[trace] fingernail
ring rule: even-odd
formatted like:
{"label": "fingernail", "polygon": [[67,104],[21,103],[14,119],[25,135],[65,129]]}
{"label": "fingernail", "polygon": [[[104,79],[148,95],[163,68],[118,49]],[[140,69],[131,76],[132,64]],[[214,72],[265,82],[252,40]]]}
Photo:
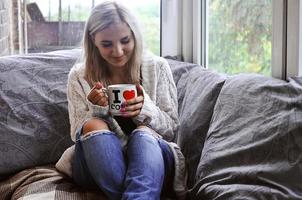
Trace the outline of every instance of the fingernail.
{"label": "fingernail", "polygon": [[121,108],[125,108],[126,106],[126,102],[124,102],[121,104]]}
{"label": "fingernail", "polygon": [[99,83],[98,82],[95,86],[96,89],[101,89],[102,87],[103,86]]}

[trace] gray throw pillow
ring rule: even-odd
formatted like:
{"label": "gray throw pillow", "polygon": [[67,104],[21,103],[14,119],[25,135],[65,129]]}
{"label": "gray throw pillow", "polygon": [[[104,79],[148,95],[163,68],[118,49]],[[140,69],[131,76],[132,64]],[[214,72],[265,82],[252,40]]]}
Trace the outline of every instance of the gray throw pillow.
{"label": "gray throw pillow", "polygon": [[4,176],[29,167],[47,164],[56,162],[66,148],[72,144],[69,132],[69,121],[67,109],[66,88],[67,79],[70,68],[72,67],[79,55],[79,51],[75,50],[63,51],[50,53],[32,54],[21,56],[8,56],[0,58],[0,156],[0,177]]}

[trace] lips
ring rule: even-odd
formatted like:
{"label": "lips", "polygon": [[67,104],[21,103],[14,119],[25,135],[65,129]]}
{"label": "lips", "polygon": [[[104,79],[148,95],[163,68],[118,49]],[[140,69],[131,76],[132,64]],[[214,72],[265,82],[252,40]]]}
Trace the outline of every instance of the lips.
{"label": "lips", "polygon": [[124,56],[115,58],[114,59],[116,62],[120,62],[124,60]]}

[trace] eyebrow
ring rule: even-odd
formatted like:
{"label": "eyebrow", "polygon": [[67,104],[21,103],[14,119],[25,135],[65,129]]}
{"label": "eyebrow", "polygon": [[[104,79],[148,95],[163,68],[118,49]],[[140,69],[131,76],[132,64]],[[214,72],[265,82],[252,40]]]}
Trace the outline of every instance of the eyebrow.
{"label": "eyebrow", "polygon": [[[104,40],[100,41],[100,43],[110,43],[113,41],[107,40]],[[119,40],[125,40],[130,38],[128,35],[124,37]]]}
{"label": "eyebrow", "polygon": [[121,38],[121,40],[129,39],[131,37],[128,36],[124,36],[126,37]]}

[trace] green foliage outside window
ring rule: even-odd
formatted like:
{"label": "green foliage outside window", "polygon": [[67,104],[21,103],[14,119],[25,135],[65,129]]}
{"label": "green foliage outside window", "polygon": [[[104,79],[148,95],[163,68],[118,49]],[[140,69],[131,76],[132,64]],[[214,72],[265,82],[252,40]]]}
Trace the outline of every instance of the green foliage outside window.
{"label": "green foliage outside window", "polygon": [[209,37],[208,58],[209,68],[224,73],[234,74],[242,72],[248,72],[259,73],[267,75],[271,75],[271,61],[272,27],[272,0],[227,0],[209,0]]}
{"label": "green foliage outside window", "polygon": [[143,7],[138,7],[134,9],[136,15],[141,23],[143,35],[145,41],[145,45],[147,48],[149,50],[155,54],[158,55],[160,54],[160,8],[159,1],[156,1],[159,3],[150,3],[146,5]]}

